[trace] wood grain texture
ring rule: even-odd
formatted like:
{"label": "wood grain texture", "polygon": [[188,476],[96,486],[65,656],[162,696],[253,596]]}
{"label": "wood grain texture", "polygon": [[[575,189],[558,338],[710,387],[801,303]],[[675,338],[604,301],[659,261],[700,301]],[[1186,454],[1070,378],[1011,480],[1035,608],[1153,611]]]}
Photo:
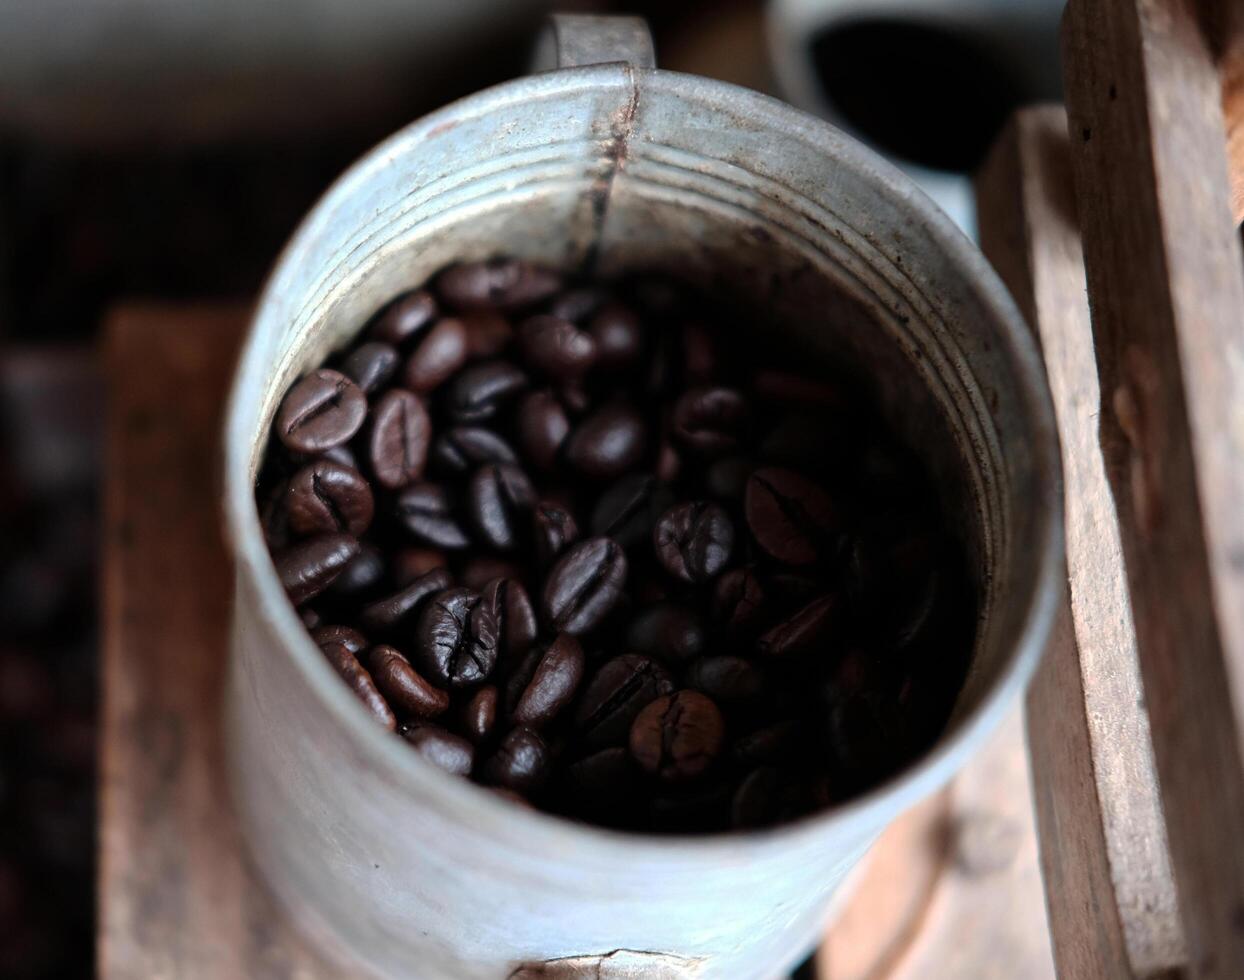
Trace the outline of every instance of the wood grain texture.
{"label": "wood grain texture", "polygon": [[1192,977],[1244,976],[1244,850],[1238,843],[1244,820],[1244,462],[1244,263],[1231,209],[1218,67],[1191,0],[1072,0],[1063,21],[1063,51],[1069,131],[1101,385],[1100,438],[1119,517],[1140,662]]}
{"label": "wood grain texture", "polygon": [[982,246],[1039,336],[1059,425],[1064,473],[1069,589],[1053,641],[1029,693],[1027,714],[1044,873],[1056,959],[1062,977],[1151,976],[1182,964],[1185,949],[1159,799],[1147,716],[1145,712],[1115,510],[1098,441],[1099,391],[1068,149],[1066,116],[1060,107],[1040,107],[1019,112],[997,143],[976,182]]}
{"label": "wood grain texture", "polygon": [[243,857],[222,778],[219,718],[232,580],[220,533],[218,464],[223,397],[247,314],[239,308],[194,312],[154,308],[128,308],[117,312],[106,325],[108,403],[103,574],[103,688],[100,786],[99,971],[103,978],[310,978],[338,975],[312,956],[287,927]]}

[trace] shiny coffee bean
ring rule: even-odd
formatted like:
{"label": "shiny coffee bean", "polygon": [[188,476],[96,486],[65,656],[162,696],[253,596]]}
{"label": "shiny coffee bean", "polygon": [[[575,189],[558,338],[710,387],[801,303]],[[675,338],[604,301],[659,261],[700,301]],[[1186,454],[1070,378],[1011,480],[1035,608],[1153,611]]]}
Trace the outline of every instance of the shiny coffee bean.
{"label": "shiny coffee bean", "polygon": [[385,386],[394,376],[400,362],[400,357],[396,349],[390,344],[375,341],[361,344],[342,360],[341,372],[355,382],[363,393],[369,395]]}
{"label": "shiny coffee bean", "polygon": [[549,314],[579,324],[594,314],[608,299],[609,294],[603,289],[593,286],[586,286],[568,290],[555,298],[549,307]]}
{"label": "shiny coffee bean", "polygon": [[573,419],[581,419],[593,408],[593,398],[588,389],[581,382],[569,382],[561,385],[557,391],[558,398],[565,409],[569,417]]}
{"label": "shiny coffee bean", "polygon": [[826,595],[814,600],[761,635],[756,644],[757,652],[763,656],[781,658],[801,655],[812,651],[818,646],[832,642],[842,620],[842,609],[840,600],[834,595]]}
{"label": "shiny coffee bean", "polygon": [[468,336],[466,327],[460,319],[446,317],[419,336],[406,362],[404,370],[404,384],[412,391],[423,394],[431,393],[456,373],[468,360]]}
{"label": "shiny coffee bean", "polygon": [[537,562],[542,566],[548,566],[570,545],[577,541],[579,536],[579,529],[571,511],[557,503],[543,499],[534,506],[532,513],[532,539]]}
{"label": "shiny coffee bean", "polygon": [[282,443],[292,451],[303,453],[319,453],[346,442],[361,428],[367,413],[367,403],[363,392],[345,375],[329,369],[320,369],[312,372],[293,386],[282,402],[276,418],[276,432]]}
{"label": "shiny coffee bean", "polygon": [[404,489],[398,497],[396,504],[396,516],[410,534],[429,545],[448,550],[458,550],[468,546],[470,541],[454,514],[453,506],[447,491],[439,485],[428,483],[416,483]]}
{"label": "shiny coffee bean", "polygon": [[390,731],[396,730],[396,720],[392,711],[376,686],[372,678],[360,664],[355,655],[343,644],[330,642],[321,646],[324,656],[376,720]]}
{"label": "shiny coffee bean", "polygon": [[384,487],[391,490],[399,489],[419,479],[423,474],[432,434],[431,420],[422,401],[415,393],[402,389],[394,389],[385,394],[373,409],[368,451],[372,471],[377,481]]}
{"label": "shiny coffee bean", "polygon": [[510,310],[534,305],[548,299],[561,288],[562,278],[550,269],[515,259],[495,258],[483,261],[466,263],[450,267],[436,277],[435,288],[438,294],[447,305],[457,310],[472,311]]}
{"label": "shiny coffee bean", "polygon": [[572,322],[549,315],[537,315],[526,320],[518,326],[517,347],[524,363],[535,373],[559,382],[571,381],[580,378],[592,368],[596,358],[596,343],[592,335],[581,330]]}
{"label": "shiny coffee bean", "polygon": [[705,624],[699,614],[689,607],[669,602],[660,602],[639,613],[631,622],[626,639],[629,648],[652,657],[661,662],[673,666],[686,663],[696,658],[704,651],[706,644]]}
{"label": "shiny coffee bean", "polygon": [[764,586],[751,568],[737,568],[723,574],[715,584],[712,605],[713,614],[717,621],[732,628],[745,630],[757,625],[764,612],[767,601]]}
{"label": "shiny coffee bean", "polygon": [[545,647],[533,647],[511,677],[507,686],[507,713],[514,722],[538,730],[549,724],[572,700],[582,679],[585,667],[585,658],[582,647],[574,637],[562,633]]}
{"label": "shiny coffee bean", "polygon": [[596,343],[596,369],[605,372],[617,372],[630,370],[638,365],[643,359],[646,343],[645,331],[640,317],[631,309],[620,303],[612,302],[601,307],[591,318],[588,331]]}
{"label": "shiny coffee bean", "polygon": [[372,543],[364,541],[360,543],[360,551],[328,588],[331,594],[339,596],[357,596],[371,591],[380,585],[386,574],[385,558],[379,547]]}
{"label": "shiny coffee bean", "polygon": [[473,686],[484,682],[492,672],[498,657],[498,628],[493,608],[482,600],[479,594],[463,588],[454,588],[438,594],[422,610],[415,633],[415,655],[419,669],[436,683],[453,687]]}
{"label": "shiny coffee bean", "polygon": [[392,630],[408,616],[418,611],[420,606],[429,598],[449,588],[452,584],[452,577],[446,568],[437,568],[432,570],[405,586],[394,594],[366,605],[359,614],[359,623],[370,632],[382,633]]}
{"label": "shiny coffee bean", "polygon": [[435,724],[422,722],[403,726],[401,736],[413,746],[422,758],[446,772],[456,776],[469,776],[473,768],[475,750],[471,742]]}
{"label": "shiny coffee bean", "polygon": [[749,661],[742,657],[730,655],[702,657],[688,667],[685,679],[688,686],[707,695],[720,705],[755,705],[764,692],[765,683],[762,673]]}
{"label": "shiny coffee bean", "polygon": [[720,711],[713,701],[699,692],[684,690],[655,699],[636,716],[629,733],[629,746],[632,756],[642,769],[668,782],[683,782],[701,776],[720,756],[725,736],[725,723]]}
{"label": "shiny coffee bean", "polygon": [[495,727],[498,714],[499,691],[495,685],[485,685],[473,693],[463,712],[463,726],[468,737],[477,744],[489,738]]}
{"label": "shiny coffee bean", "polygon": [[642,459],[647,447],[647,432],[642,416],[632,406],[622,403],[614,403],[598,410],[579,423],[570,434],[565,446],[565,460],[579,473],[593,480],[612,480],[635,468]]}
{"label": "shiny coffee bean", "polygon": [[552,392],[546,390],[533,392],[527,395],[519,405],[517,419],[517,442],[526,460],[537,469],[547,471],[554,469],[560,452],[570,432],[570,422],[561,403]]}
{"label": "shiny coffee bean", "polygon": [[626,580],[627,561],[621,549],[611,538],[595,537],[573,545],[554,564],[545,581],[542,610],[547,624],[555,630],[577,635],[588,632],[600,624],[617,603]]}
{"label": "shiny coffee bean", "polygon": [[721,506],[705,501],[694,501],[677,505],[666,512],[658,521],[653,534],[654,547],[659,560],[668,573],[685,582],[697,584],[709,581],[726,567],[732,555],[734,540],[734,529],[728,514]]}
{"label": "shiny coffee bean", "polygon": [[528,385],[527,376],[519,368],[505,361],[493,360],[471,365],[460,371],[446,389],[446,407],[450,417],[456,423],[464,424],[485,421],[495,416],[497,412],[524,391]]}
{"label": "shiny coffee bean", "polygon": [[350,627],[341,625],[326,625],[314,628],[311,632],[312,639],[320,648],[333,643],[339,643],[346,647],[349,652],[357,656],[368,648],[370,644],[366,636],[359,631]]}
{"label": "shiny coffee bean", "polygon": [[587,682],[575,710],[574,723],[585,746],[589,748],[608,745],[623,745],[627,741],[632,723],[640,711],[657,698],[673,692],[675,685],[672,675],[656,662],[639,654],[625,654],[604,663]]}
{"label": "shiny coffee bean", "polygon": [[329,533],[346,533],[358,537],[371,525],[374,512],[374,500],[370,484],[356,471],[327,460],[321,459],[302,468],[291,478],[285,500],[290,529],[299,536]]}
{"label": "shiny coffee bean", "polygon": [[511,559],[493,555],[480,555],[463,562],[459,572],[459,584],[475,591],[481,591],[495,579],[512,579],[519,582],[526,574],[526,568]]}
{"label": "shiny coffee bean", "polygon": [[348,445],[343,444],[324,451],[318,458],[327,460],[356,471],[360,471],[357,459]]}
{"label": "shiny coffee bean", "polygon": [[371,673],[377,687],[391,705],[407,715],[412,715],[422,719],[432,719],[444,713],[449,708],[450,698],[447,691],[434,686],[418,674],[406,658],[394,647],[382,645],[372,649],[368,656]]}
{"label": "shiny coffee bean", "polygon": [[790,565],[810,565],[837,547],[841,524],[839,512],[825,492],[817,486],[793,471],[777,468],[764,468],[752,474],[746,487],[744,505],[747,523],[754,539],[773,558]]}
{"label": "shiny coffee bean", "polygon": [[391,562],[391,576],[397,587],[403,588],[434,569],[447,567],[448,561],[444,553],[434,549],[422,548],[402,548],[393,555]]}
{"label": "shiny coffee bean", "polygon": [[535,502],[535,491],[525,473],[513,464],[491,464],[478,468],[470,479],[467,495],[468,510],[479,539],[492,548],[502,551],[510,550],[518,546],[530,512]]}
{"label": "shiny coffee bean", "polygon": [[515,452],[504,439],[489,429],[476,426],[456,426],[445,431],[434,441],[431,453],[431,460],[440,472],[449,475],[459,475],[469,472],[482,465],[493,463],[505,463],[514,464],[518,462]]}
{"label": "shiny coffee bean", "polygon": [[618,481],[602,494],[592,512],[591,529],[593,534],[612,538],[628,552],[650,548],[652,530],[660,516],[674,503],[675,498],[671,489],[650,475],[638,473]]}
{"label": "shiny coffee bean", "polygon": [[513,329],[510,322],[503,316],[489,311],[463,315],[460,319],[466,330],[468,359],[473,360],[482,360],[496,357],[506,351],[513,339]]}
{"label": "shiny coffee bean", "polygon": [[499,655],[508,663],[512,663],[524,655],[536,640],[538,629],[537,619],[527,591],[516,577],[496,577],[481,587],[482,602],[489,610],[489,614],[496,623]]}
{"label": "shiny coffee bean", "polygon": [[404,295],[395,300],[381,313],[369,330],[369,336],[373,340],[395,346],[399,346],[414,338],[433,323],[438,315],[437,305],[431,294],[425,290],[419,290]]}
{"label": "shiny coffee bean", "polygon": [[688,451],[704,456],[719,456],[737,452],[743,446],[750,419],[750,414],[743,396],[736,390],[727,388],[697,388],[684,393],[675,403],[672,419],[672,436]]}
{"label": "shiny coffee bean", "polygon": [[494,755],[484,764],[481,775],[487,784],[503,787],[525,795],[538,791],[548,778],[551,758],[548,746],[537,733],[524,726],[518,726],[507,735]]}
{"label": "shiny coffee bean", "polygon": [[300,605],[326,590],[360,551],[357,538],[344,534],[325,534],[309,538],[292,545],[273,558],[279,580],[294,605]]}
{"label": "shiny coffee bean", "polygon": [[780,776],[777,770],[771,767],[760,767],[753,770],[742,779],[732,800],[731,819],[734,828],[751,829],[765,826],[773,822],[781,805]]}

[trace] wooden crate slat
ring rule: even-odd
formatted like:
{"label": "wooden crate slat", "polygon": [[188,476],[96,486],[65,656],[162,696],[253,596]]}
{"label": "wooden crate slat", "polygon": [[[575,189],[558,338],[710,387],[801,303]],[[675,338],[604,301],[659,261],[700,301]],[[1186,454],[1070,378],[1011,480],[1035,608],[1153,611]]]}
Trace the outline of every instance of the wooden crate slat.
{"label": "wooden crate slat", "polygon": [[1189,0],[1072,0],[1063,21],[1063,47],[1069,133],[1101,384],[1101,442],[1120,520],[1138,648],[1192,976],[1244,976],[1244,852],[1238,843],[1244,816],[1244,431],[1239,408],[1244,391],[1244,266],[1231,209],[1218,65]]}

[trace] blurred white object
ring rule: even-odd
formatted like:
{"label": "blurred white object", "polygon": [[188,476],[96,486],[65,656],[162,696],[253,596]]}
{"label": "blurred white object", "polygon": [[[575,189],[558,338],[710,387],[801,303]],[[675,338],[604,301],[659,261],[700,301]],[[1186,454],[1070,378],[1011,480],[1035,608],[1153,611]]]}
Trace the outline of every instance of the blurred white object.
{"label": "blurred white object", "polygon": [[[1057,39],[1063,0],[770,0],[767,19],[768,37],[774,72],[786,100],[824,118],[882,152],[908,174],[967,234],[976,237],[975,209],[969,171],[975,166],[973,146],[991,143],[997,119],[1018,105],[1061,97]],[[850,62],[832,72],[834,53]]]}

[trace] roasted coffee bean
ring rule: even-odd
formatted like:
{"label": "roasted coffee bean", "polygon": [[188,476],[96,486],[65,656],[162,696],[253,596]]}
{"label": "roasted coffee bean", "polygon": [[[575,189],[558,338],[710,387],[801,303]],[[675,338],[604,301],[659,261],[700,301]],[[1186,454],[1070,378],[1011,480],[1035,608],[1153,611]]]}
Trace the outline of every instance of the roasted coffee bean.
{"label": "roasted coffee bean", "polygon": [[390,704],[402,712],[423,719],[431,719],[443,714],[449,707],[450,701],[449,692],[434,686],[418,674],[406,658],[395,647],[381,645],[371,649],[368,658],[371,673],[376,685]]}
{"label": "roasted coffee bean", "polygon": [[555,502],[544,500],[537,503],[534,508],[532,521],[533,529],[532,536],[536,558],[541,566],[548,566],[570,545],[579,538],[579,529],[571,512]]}
{"label": "roasted coffee bean", "polygon": [[370,632],[380,632],[391,631],[405,618],[418,610],[425,600],[449,588],[452,584],[452,577],[446,568],[436,568],[426,573],[394,594],[369,604],[363,608],[359,615],[359,623]]}
{"label": "roasted coffee bean", "polygon": [[452,420],[462,424],[485,421],[496,415],[500,408],[518,396],[528,385],[528,378],[519,368],[507,362],[493,360],[471,365],[460,371],[446,389],[446,407]]}
{"label": "roasted coffee bean", "polygon": [[454,515],[452,503],[446,490],[439,485],[428,483],[416,483],[404,489],[397,498],[396,515],[406,529],[419,540],[442,549],[456,550],[468,547],[470,540]]}
{"label": "roasted coffee bean", "polygon": [[460,318],[466,330],[467,342],[467,353],[470,360],[479,360],[493,358],[503,353],[510,345],[513,338],[513,329],[509,321],[498,313],[480,312],[465,315]]}
{"label": "roasted coffee bean", "polygon": [[636,467],[642,459],[647,447],[647,434],[643,418],[632,406],[622,403],[614,403],[598,410],[578,423],[568,438],[565,447],[565,457],[568,463],[581,474],[595,480],[612,480]]}
{"label": "roasted coffee bean", "polygon": [[548,299],[562,287],[561,277],[552,270],[516,259],[496,258],[484,261],[465,263],[448,268],[436,277],[435,287],[438,294],[446,304],[458,310],[475,311],[510,310],[534,305]]}
{"label": "roasted coffee bean", "polygon": [[392,711],[377,688],[372,678],[360,664],[357,658],[344,644],[329,642],[321,646],[324,656],[367,709],[384,727],[391,731],[396,729],[396,720]]}
{"label": "roasted coffee bean", "polygon": [[814,600],[783,621],[772,627],[759,638],[756,646],[757,652],[766,657],[782,658],[806,654],[820,644],[831,642],[842,618],[840,601],[835,595],[827,595]]}
{"label": "roasted coffee bean", "polygon": [[533,392],[527,395],[519,406],[517,421],[517,440],[525,459],[539,470],[549,471],[555,467],[560,451],[570,432],[570,422],[562,405],[553,393],[547,390]]}
{"label": "roasted coffee bean", "polygon": [[512,579],[519,582],[526,574],[526,569],[515,561],[503,557],[491,555],[482,555],[470,559],[461,565],[458,583],[475,591],[481,591],[495,579]]}
{"label": "roasted coffee bean", "polygon": [[293,534],[289,524],[289,512],[286,503],[288,492],[288,480],[282,480],[275,483],[264,496],[260,508],[260,520],[265,542],[270,552],[275,553],[284,549],[292,541]]}
{"label": "roasted coffee bean", "polygon": [[667,572],[685,582],[696,584],[710,581],[728,565],[732,553],[734,541],[734,529],[727,512],[718,505],[704,501],[695,501],[677,505],[666,512],[658,521],[653,534],[656,555]]}
{"label": "roasted coffee bean", "polygon": [[699,656],[705,650],[706,634],[703,621],[696,612],[685,606],[668,602],[660,602],[639,613],[631,623],[626,637],[629,648],[645,654],[669,665],[682,665]]}
{"label": "roasted coffee bean", "polygon": [[686,450],[705,456],[719,456],[737,452],[744,444],[750,416],[745,400],[738,391],[728,388],[697,388],[684,393],[675,404],[672,417],[672,435]]}
{"label": "roasted coffee bean", "polygon": [[352,470],[359,471],[359,466],[356,457],[348,445],[343,444],[324,451],[318,458],[330,461]]}
{"label": "roasted coffee bean", "polygon": [[588,331],[595,341],[597,351],[596,366],[600,371],[613,372],[630,370],[641,362],[645,351],[646,339],[642,323],[638,315],[623,304],[612,302],[601,307],[591,318]]}
{"label": "roasted coffee bean", "polygon": [[591,369],[596,358],[596,342],[590,334],[581,330],[572,322],[549,315],[539,315],[526,319],[519,327],[517,333],[518,350],[525,364],[534,372],[559,382],[571,381],[580,378]]}
{"label": "roasted coffee bean", "polygon": [[545,647],[533,647],[512,675],[507,686],[507,713],[514,722],[538,730],[549,724],[571,701],[584,674],[585,659],[582,647],[574,637],[562,633]]}
{"label": "roasted coffee bean", "polygon": [[432,431],[430,418],[420,398],[412,392],[401,389],[394,389],[385,394],[373,409],[372,427],[368,444],[369,458],[373,474],[381,485],[390,490],[399,489],[421,478],[426,463]]}
{"label": "roasted coffee bean", "polygon": [[573,545],[554,564],[545,581],[543,596],[543,613],[547,624],[555,630],[577,635],[588,632],[600,624],[618,601],[626,580],[627,560],[621,548],[611,538],[595,537]]}
{"label": "roasted coffee bean", "polygon": [[769,767],[760,767],[753,770],[742,779],[733,798],[731,812],[732,826],[742,829],[760,828],[774,821],[781,806],[780,775],[776,769]]}
{"label": "roasted coffee bean", "polygon": [[687,384],[697,386],[709,384],[719,373],[720,358],[716,343],[712,335],[703,323],[696,321],[688,321],[682,327],[683,376]]}
{"label": "roasted coffee bean", "polygon": [[795,472],[778,468],[764,468],[753,473],[747,484],[744,503],[747,524],[755,540],[766,552],[779,561],[792,565],[810,565],[837,547],[841,520],[837,509],[823,490]]}
{"label": "roasted coffee bean", "polygon": [[588,413],[593,406],[592,395],[584,385],[578,382],[570,382],[561,385],[558,389],[558,398],[571,419],[580,419]]}
{"label": "roasted coffee bean", "polygon": [[435,682],[452,687],[472,686],[487,680],[496,663],[498,652],[498,628],[492,605],[482,602],[479,594],[463,588],[454,588],[438,594],[422,610],[415,633],[415,655],[419,669]]}
{"label": "roasted coffee bean", "polygon": [[383,581],[386,573],[385,558],[379,547],[372,543],[364,541],[360,543],[360,551],[333,582],[328,591],[334,595],[355,596],[371,591]]}
{"label": "roasted coffee bean", "polygon": [[291,478],[285,499],[290,529],[299,536],[343,532],[357,537],[367,530],[373,520],[374,502],[371,487],[358,472],[327,460],[321,459],[302,468]]}
{"label": "roasted coffee bean", "polygon": [[390,344],[374,341],[363,344],[352,351],[342,362],[341,372],[354,381],[365,394],[370,394],[384,387],[393,377],[400,362],[400,357],[396,349]]}
{"label": "roasted coffee bean", "polygon": [[720,623],[735,629],[747,629],[757,624],[763,614],[766,603],[766,594],[760,580],[751,568],[738,568],[723,574],[715,584],[712,606],[714,616]]}
{"label": "roasted coffee bean", "polygon": [[660,516],[674,503],[674,496],[670,488],[651,476],[644,474],[634,474],[617,482],[601,495],[592,513],[591,526],[593,534],[610,537],[628,551],[650,547],[652,530]]}
{"label": "roasted coffee bean", "polygon": [[315,643],[322,648],[328,644],[339,643],[345,646],[350,653],[357,655],[367,649],[370,644],[366,636],[359,631],[350,627],[341,625],[327,625],[314,628],[311,632],[311,636]]}
{"label": "roasted coffee bean", "polygon": [[447,430],[435,440],[431,454],[432,461],[441,473],[452,475],[464,474],[482,465],[493,463],[505,463],[514,464],[518,461],[514,451],[505,440],[491,430],[476,426],[457,426]]}
{"label": "roasted coffee bean", "polygon": [[415,337],[433,323],[438,314],[437,304],[431,294],[424,289],[403,295],[391,303],[378,317],[368,333],[372,340],[398,346]]}
{"label": "roasted coffee bean", "polygon": [[712,462],[705,472],[704,483],[708,492],[714,496],[727,501],[735,501],[743,497],[748,479],[756,467],[753,461],[743,456],[728,456]]}
{"label": "roasted coffee bean", "polygon": [[549,314],[576,323],[581,323],[594,314],[607,300],[609,294],[603,289],[592,286],[587,286],[569,290],[556,297],[549,307]]}
{"label": "roasted coffee bean", "polygon": [[284,398],[276,419],[277,436],[292,451],[302,453],[319,453],[344,443],[354,436],[363,423],[367,412],[366,398],[357,385],[343,374],[329,369],[320,369],[310,373],[295,385]]}
{"label": "roasted coffee bean", "polygon": [[568,780],[576,803],[594,812],[607,807],[612,813],[596,813],[601,817],[615,816],[619,807],[624,811],[632,809],[641,790],[638,772],[627,748],[619,745],[599,750],[570,765],[567,769]]}
{"label": "roasted coffee bean", "polygon": [[764,678],[760,670],[745,658],[731,655],[701,657],[688,668],[685,679],[688,686],[709,696],[718,704],[730,706],[755,704],[764,692]]}
{"label": "roasted coffee bean", "polygon": [[673,483],[677,481],[682,473],[683,463],[681,456],[668,439],[662,439],[657,452],[657,459],[654,469],[657,478],[666,483]]}
{"label": "roasted coffee bean", "polygon": [[535,491],[525,473],[513,464],[491,464],[479,468],[470,479],[467,498],[469,511],[474,528],[483,542],[496,550],[507,551],[517,547],[529,513],[535,502]]}
{"label": "roasted coffee bean", "polygon": [[575,710],[574,721],[585,747],[625,744],[632,724],[640,711],[657,698],[673,692],[675,685],[670,673],[653,660],[639,654],[624,654],[605,663],[586,684]]}
{"label": "roasted coffee bean", "polygon": [[474,765],[474,747],[470,741],[452,733],[438,725],[422,722],[402,726],[401,736],[413,746],[422,758],[448,773],[458,776],[469,776]]}
{"label": "roasted coffee bean", "polygon": [[445,554],[435,549],[419,548],[403,548],[393,556],[391,574],[394,582],[401,589],[434,569],[447,567],[448,563]]}
{"label": "roasted coffee bean", "polygon": [[739,764],[746,766],[789,766],[801,753],[808,742],[807,725],[801,721],[792,719],[770,725],[738,738],[733,745],[732,755]]}
{"label": "roasted coffee bean", "polygon": [[495,577],[481,588],[482,600],[497,625],[499,656],[512,663],[525,654],[535,641],[538,630],[536,616],[527,591],[516,577]]}
{"label": "roasted coffee bean", "polygon": [[359,552],[359,541],[347,534],[325,534],[305,539],[287,548],[273,559],[279,579],[291,601],[297,606],[315,597],[327,589]]}
{"label": "roasted coffee bean", "polygon": [[463,713],[463,725],[468,737],[478,744],[486,740],[492,733],[497,721],[499,693],[495,685],[486,685],[477,690],[468,701]]}
{"label": "roasted coffee bean", "polygon": [[525,795],[538,791],[546,781],[549,773],[550,753],[547,745],[537,733],[524,726],[517,726],[505,737],[497,751],[484,765],[481,775],[486,783],[506,788]]}
{"label": "roasted coffee bean", "polygon": [[432,392],[451,377],[466,363],[468,356],[468,336],[466,327],[460,319],[446,317],[421,334],[407,360],[404,371],[405,386],[415,392],[425,394]]}
{"label": "roasted coffee bean", "polygon": [[725,722],[718,707],[710,698],[696,691],[684,690],[655,699],[636,716],[629,733],[629,746],[632,756],[643,770],[670,782],[682,782],[701,776],[719,757],[725,737]]}

